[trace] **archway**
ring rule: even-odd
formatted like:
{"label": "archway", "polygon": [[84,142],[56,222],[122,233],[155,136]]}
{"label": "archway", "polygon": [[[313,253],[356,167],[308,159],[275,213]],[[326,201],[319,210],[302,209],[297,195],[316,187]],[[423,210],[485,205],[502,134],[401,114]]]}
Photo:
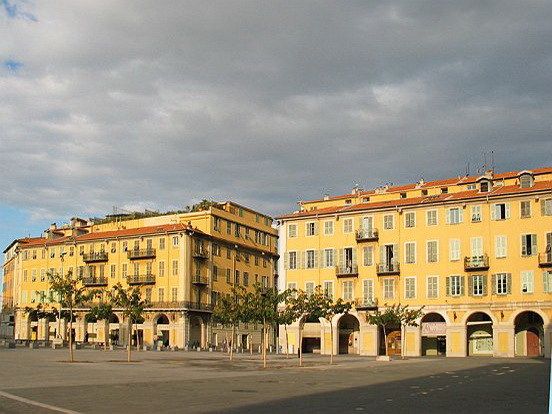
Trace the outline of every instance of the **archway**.
{"label": "archway", "polygon": [[521,356],[538,357],[543,356],[543,352],[544,322],[541,316],[535,312],[531,311],[526,311],[519,314],[515,319],[515,356]]}
{"label": "archway", "polygon": [[321,326],[319,317],[310,315],[308,317],[302,318],[299,322],[303,327],[301,335],[302,349],[302,353],[320,353],[321,347]]}
{"label": "archway", "polygon": [[421,319],[421,334],[422,356],[442,356],[446,355],[446,322],[444,317],[438,313],[428,313]]}
{"label": "archway", "polygon": [[170,322],[168,316],[164,314],[159,314],[154,320],[155,334],[156,332],[158,346],[163,346],[168,347],[169,345]]}
{"label": "archway", "polygon": [[203,322],[200,316],[190,316],[190,334],[188,344],[191,347],[202,347],[202,328]]}
{"label": "archway", "polygon": [[467,344],[468,356],[476,356],[493,355],[493,322],[491,318],[487,313],[481,312],[476,312],[469,316],[466,323],[467,327]]}
{"label": "archway", "polygon": [[338,354],[359,354],[359,342],[360,324],[357,318],[350,314],[346,314],[339,319],[338,324]]}

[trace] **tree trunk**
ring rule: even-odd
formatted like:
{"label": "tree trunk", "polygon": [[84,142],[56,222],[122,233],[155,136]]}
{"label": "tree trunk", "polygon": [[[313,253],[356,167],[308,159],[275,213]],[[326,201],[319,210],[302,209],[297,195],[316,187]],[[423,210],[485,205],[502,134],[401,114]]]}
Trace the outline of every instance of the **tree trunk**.
{"label": "tree trunk", "polygon": [[286,352],[286,359],[289,359],[289,351],[288,336],[287,325],[284,325],[285,330],[285,334]]}
{"label": "tree trunk", "polygon": [[134,323],[134,326],[136,338],[136,347],[138,353],[140,350],[139,334],[138,331],[137,323]]}
{"label": "tree trunk", "polygon": [[299,350],[298,348],[299,354],[299,365],[301,368],[302,364],[302,333],[303,327],[302,323],[299,323],[299,337],[298,344]]}
{"label": "tree trunk", "polygon": [[253,355],[253,350],[252,335],[250,334],[248,335],[249,343],[249,347],[250,355]]}
{"label": "tree trunk", "polygon": [[69,344],[70,358],[70,362],[74,362],[73,348],[72,331],[72,326],[73,314],[72,303],[70,306],[70,312],[69,331]]}
{"label": "tree trunk", "polygon": [[388,356],[388,354],[387,339],[385,325],[382,325],[382,327],[384,335],[384,342],[385,356]]}
{"label": "tree trunk", "polygon": [[263,367],[266,368],[267,364],[267,330],[266,323],[267,322],[263,321],[263,336],[264,340],[263,352]]}
{"label": "tree trunk", "polygon": [[330,319],[330,336],[331,340],[330,351],[330,365],[333,364],[333,330],[332,319]]}
{"label": "tree trunk", "polygon": [[406,343],[406,326],[403,326],[401,323],[401,357],[402,359],[406,359],[406,348],[407,344]]}
{"label": "tree trunk", "polygon": [[131,345],[132,333],[132,321],[130,317],[129,316],[128,327],[128,332],[127,339],[128,337],[127,352],[127,362],[131,362],[131,351],[132,343]]}
{"label": "tree trunk", "polygon": [[[109,326],[109,320],[107,320],[107,329],[105,333],[104,347],[104,351],[107,351],[108,349],[109,333],[110,335]],[[104,328],[105,330],[105,327]]]}
{"label": "tree trunk", "polygon": [[234,338],[235,336],[235,325],[232,325],[231,333],[230,344],[229,360],[232,361],[233,357]]}

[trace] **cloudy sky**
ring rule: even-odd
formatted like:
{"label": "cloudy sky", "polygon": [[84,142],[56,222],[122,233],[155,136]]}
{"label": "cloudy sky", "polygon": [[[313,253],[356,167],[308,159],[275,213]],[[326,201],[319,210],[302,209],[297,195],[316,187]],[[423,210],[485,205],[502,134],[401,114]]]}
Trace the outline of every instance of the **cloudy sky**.
{"label": "cloudy sky", "polygon": [[34,1],[0,0],[0,241],[4,247],[15,237],[39,234],[50,221],[62,222],[74,214],[86,217],[110,213],[113,206],[167,210],[204,199],[234,200],[273,215],[294,211],[297,200],[347,192],[356,183],[368,188],[391,182],[396,184],[455,176],[465,172],[468,161],[473,170],[483,164],[483,152],[494,150],[496,169],[502,171],[552,165],[552,4],[549,0],[445,1],[200,1],[78,0]]}

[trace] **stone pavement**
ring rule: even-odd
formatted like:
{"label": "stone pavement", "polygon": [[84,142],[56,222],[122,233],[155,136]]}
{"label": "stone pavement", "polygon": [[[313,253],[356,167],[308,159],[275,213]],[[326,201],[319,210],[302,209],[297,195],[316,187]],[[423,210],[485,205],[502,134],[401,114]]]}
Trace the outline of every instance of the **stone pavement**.
{"label": "stone pavement", "polygon": [[305,355],[305,367],[299,369],[297,357],[286,361],[285,356],[269,355],[269,369],[263,369],[259,355],[238,354],[231,363],[224,354],[203,352],[132,352],[137,362],[126,363],[126,351],[79,350],[75,352],[77,363],[67,363],[68,349],[0,349],[0,413],[106,413],[173,413],[246,412],[254,413],[335,412],[377,411],[381,413],[464,413],[547,412],[549,371],[549,360],[538,359],[448,358],[415,358],[380,363],[369,357],[335,356],[335,365],[329,366],[329,356]]}

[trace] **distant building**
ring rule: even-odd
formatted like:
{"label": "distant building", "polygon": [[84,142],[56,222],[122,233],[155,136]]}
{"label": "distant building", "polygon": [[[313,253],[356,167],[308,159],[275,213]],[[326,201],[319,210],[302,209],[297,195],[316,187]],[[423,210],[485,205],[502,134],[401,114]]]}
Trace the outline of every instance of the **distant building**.
{"label": "distant building", "polygon": [[[59,308],[49,288],[47,273],[71,273],[81,279],[84,286],[96,289],[109,289],[117,283],[140,288],[144,298],[151,303],[138,327],[140,342],[151,346],[155,338],[167,345],[182,348],[186,346],[223,346],[230,338],[230,329],[213,322],[212,310],[220,296],[230,294],[232,286],[237,285],[252,289],[255,283],[267,288],[275,285],[277,253],[277,230],[272,228],[272,218],[232,202],[210,204],[200,211],[138,218],[122,215],[108,217],[95,223],[73,217],[71,224],[59,228],[54,224],[46,231],[45,237],[17,239],[5,250],[2,325],[1,335],[23,340],[51,340],[66,333],[61,322],[50,317],[41,319],[34,311],[39,304],[46,309]],[[90,305],[78,310],[74,331],[75,341],[104,342],[107,333],[121,344],[125,344],[127,327],[119,310],[109,324],[91,320],[86,317]],[[259,347],[262,328],[251,324],[240,326],[237,331],[237,347]]]}
{"label": "distant building", "polygon": [[[406,342],[406,353],[412,356],[440,354],[450,356],[487,355],[510,357],[517,355],[550,355],[552,306],[552,168],[538,168],[533,170],[495,174],[491,170],[480,176],[466,176],[402,186],[384,186],[367,192],[355,187],[350,194],[299,203],[300,211],[276,218],[280,221],[280,248],[283,258],[282,287],[297,288],[310,292],[319,284],[328,295],[354,302],[353,311],[336,319],[333,345],[330,339],[329,323],[316,320],[306,322],[303,350],[328,353],[332,346],[335,352],[368,355],[384,354],[386,346],[390,354],[398,354]],[[398,326],[391,327],[386,339],[379,329],[366,323],[366,314],[395,303],[426,308],[417,328],[408,328],[404,339]],[[288,329],[291,345],[297,350],[297,323]],[[284,346],[284,335],[280,335],[280,344]]]}

